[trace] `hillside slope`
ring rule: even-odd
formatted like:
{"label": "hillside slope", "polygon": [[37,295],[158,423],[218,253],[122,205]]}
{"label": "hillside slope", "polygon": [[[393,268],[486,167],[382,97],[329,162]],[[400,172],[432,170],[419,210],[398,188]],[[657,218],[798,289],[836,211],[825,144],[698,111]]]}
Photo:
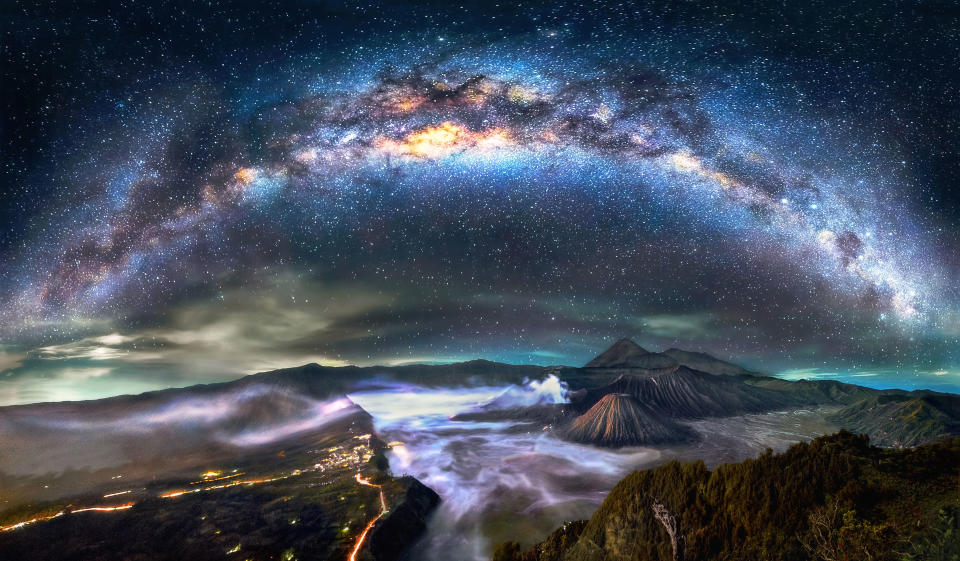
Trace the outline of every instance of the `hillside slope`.
{"label": "hillside slope", "polygon": [[747,385],[735,378],[708,374],[681,366],[644,375],[623,374],[610,384],[587,391],[586,403],[592,403],[611,393],[622,393],[631,395],[638,401],[671,418],[700,418],[714,416],[724,416],[769,410],[784,399],[768,390]]}
{"label": "hillside slope", "polygon": [[[906,553],[917,548],[929,548],[913,558],[936,559],[931,552],[943,547],[944,523],[956,525],[957,517],[939,515],[960,512],[957,467],[960,463],[960,438],[906,450],[889,450],[869,446],[867,438],[842,432],[790,447],[784,454],[763,456],[708,471],[703,463],[670,463],[655,469],[635,472],[619,482],[590,521],[566,524],[542,543],[525,551],[516,543],[500,545],[495,554],[494,561],[705,560],[721,559],[729,561],[834,559],[871,559],[879,561],[907,559]],[[672,541],[668,526],[676,530]]]}
{"label": "hillside slope", "polygon": [[756,373],[750,371],[738,365],[718,359],[706,353],[686,351],[678,348],[671,348],[661,353],[672,358],[682,365],[701,371],[717,375],[730,375],[734,376],[749,375],[756,375]]}
{"label": "hillside slope", "polygon": [[727,375],[736,376],[757,374],[732,363],[721,360],[706,353],[688,351],[676,348],[672,348],[661,352],[651,352],[627,338],[619,340],[586,364],[584,369],[644,369],[651,370],[683,366],[716,375]]}
{"label": "hillside slope", "polygon": [[944,438],[960,433],[960,400],[953,396],[943,394],[927,393],[929,394],[888,395],[874,396],[851,405],[830,416],[831,420],[852,431],[869,435],[872,441],[881,446],[896,447],[907,447]]}

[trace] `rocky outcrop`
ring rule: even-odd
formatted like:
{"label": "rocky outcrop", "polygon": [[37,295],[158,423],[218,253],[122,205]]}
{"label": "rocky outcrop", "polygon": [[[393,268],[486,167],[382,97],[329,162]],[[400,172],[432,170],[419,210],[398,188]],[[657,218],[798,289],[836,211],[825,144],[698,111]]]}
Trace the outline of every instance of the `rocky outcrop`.
{"label": "rocky outcrop", "polygon": [[369,552],[376,561],[394,561],[400,557],[407,547],[425,531],[427,518],[439,503],[441,499],[435,492],[412,477],[406,476],[398,479],[404,489],[399,503],[390,505],[390,511],[374,528],[370,542]]}
{"label": "rocky outcrop", "polygon": [[565,418],[569,417],[568,404],[542,404],[540,405],[511,407],[503,409],[488,409],[480,408],[455,415],[450,419],[457,421],[492,422],[511,421],[527,422],[548,425],[562,422]]}

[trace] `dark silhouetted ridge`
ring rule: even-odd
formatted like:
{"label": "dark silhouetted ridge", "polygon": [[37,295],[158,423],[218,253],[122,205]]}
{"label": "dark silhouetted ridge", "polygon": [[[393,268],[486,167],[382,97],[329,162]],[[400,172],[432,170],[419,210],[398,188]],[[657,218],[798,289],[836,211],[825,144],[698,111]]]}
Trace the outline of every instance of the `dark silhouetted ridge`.
{"label": "dark silhouetted ridge", "polygon": [[605,351],[586,364],[585,367],[590,368],[646,368],[649,366],[644,366],[644,356],[654,354],[641,347],[631,340],[624,338],[615,343]]}
{"label": "dark silhouetted ridge", "polygon": [[960,433],[960,397],[944,394],[929,393],[927,394],[885,395],[875,396],[858,402],[846,407],[830,417],[831,420],[849,430],[869,435],[872,441],[882,446],[895,447],[908,447],[949,437]]}
{"label": "dark silhouetted ridge", "polygon": [[747,385],[734,378],[713,375],[693,370],[684,366],[679,366],[672,369],[649,375],[621,375],[611,384],[591,391],[593,400],[610,393],[623,393],[631,395],[638,401],[664,415],[677,418],[699,418],[730,415],[768,410],[777,401],[769,401],[776,393]]}
{"label": "dark silhouetted ridge", "polygon": [[675,348],[671,348],[661,354],[671,357],[679,363],[693,369],[717,375],[753,375],[754,373],[733,363],[721,360],[706,353],[687,351]]}
{"label": "dark silhouetted ridge", "polygon": [[737,365],[724,361],[705,353],[688,351],[672,348],[661,353],[648,351],[629,339],[621,339],[585,365],[585,368],[634,369],[652,370],[675,367],[681,365],[697,370],[717,375],[729,375],[736,376],[757,374]]}

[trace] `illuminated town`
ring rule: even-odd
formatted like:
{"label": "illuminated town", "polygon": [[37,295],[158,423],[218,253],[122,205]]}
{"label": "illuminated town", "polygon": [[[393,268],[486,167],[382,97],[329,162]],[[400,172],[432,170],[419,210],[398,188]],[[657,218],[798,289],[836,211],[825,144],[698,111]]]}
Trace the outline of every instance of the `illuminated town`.
{"label": "illuminated town", "polygon": [[[148,487],[120,489],[102,495],[102,499],[123,498],[125,502],[110,504],[97,504],[82,507],[71,503],[57,507],[49,507],[29,517],[0,526],[0,533],[23,529],[33,525],[66,516],[84,513],[110,513],[128,511],[145,499],[153,497],[166,501],[172,501],[190,495],[206,493],[241,487],[251,487],[288,480],[298,480],[306,487],[328,486],[335,483],[352,480],[362,487],[376,488],[379,495],[379,510],[363,527],[362,531],[351,540],[353,544],[349,554],[349,561],[356,561],[372,529],[381,518],[389,512],[383,486],[372,482],[372,475],[363,475],[365,469],[372,474],[371,462],[377,453],[375,439],[371,433],[351,436],[337,444],[323,448],[313,448],[297,455],[311,462],[293,469],[254,474],[255,469],[242,469],[238,467],[208,469],[197,478],[182,485],[172,485],[157,494]],[[239,552],[241,548],[240,543],[225,552],[229,554]],[[349,524],[344,527],[344,539],[349,538],[351,533]],[[386,448],[401,447],[402,442],[390,442]],[[286,460],[287,453],[281,450],[275,457]],[[110,477],[115,482],[123,478],[123,474]],[[289,524],[294,524],[298,521],[292,518]]]}

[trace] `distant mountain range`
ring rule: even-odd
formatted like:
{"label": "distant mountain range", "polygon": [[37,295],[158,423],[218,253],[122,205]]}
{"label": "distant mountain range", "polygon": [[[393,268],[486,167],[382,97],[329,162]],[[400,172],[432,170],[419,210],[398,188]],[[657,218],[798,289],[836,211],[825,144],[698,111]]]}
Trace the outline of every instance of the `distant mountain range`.
{"label": "distant mountain range", "polygon": [[[621,339],[581,368],[563,368],[556,373],[571,386],[571,402],[557,422],[564,437],[603,446],[646,445],[688,441],[692,436],[681,422],[688,420],[807,408],[824,408],[825,417],[837,426],[868,435],[877,444],[893,447],[913,446],[960,434],[960,396],[929,391],[879,390],[834,381],[814,380],[788,381],[756,373],[706,354],[673,349],[658,353],[651,352],[627,339]],[[606,396],[616,396],[614,408]]]}
{"label": "distant mountain range", "polygon": [[[582,367],[514,365],[478,360],[450,364],[359,367],[326,367],[314,364],[251,375],[232,382],[193,386],[88,402],[40,404],[0,408],[0,433],[22,416],[43,415],[54,418],[63,414],[94,418],[162,406],[181,398],[211,396],[253,388],[270,388],[274,394],[326,399],[363,388],[376,387],[378,380],[395,380],[427,386],[465,386],[516,384],[554,374],[570,387],[568,404],[537,404],[530,407],[501,407],[491,403],[457,416],[462,419],[517,420],[549,424],[564,438],[605,446],[645,445],[689,441],[691,434],[681,423],[690,420],[805,408],[828,408],[824,415],[839,427],[866,434],[877,444],[894,447],[912,446],[960,434],[960,396],[929,391],[879,390],[834,381],[820,380],[787,381],[748,370],[705,353],[671,349],[659,353],[649,351],[629,339],[621,339]],[[294,416],[302,403],[267,397],[268,407],[259,407],[253,397],[244,402],[245,409],[232,417],[230,430],[240,430],[277,417]],[[594,408],[609,394],[622,394],[613,407]]]}
{"label": "distant mountain range", "polygon": [[541,423],[554,429],[563,439],[609,447],[680,443],[695,438],[683,422],[707,418],[815,408],[834,426],[866,434],[877,444],[890,447],[908,447],[960,434],[960,396],[929,391],[880,390],[828,380],[788,381],[754,372],[704,353],[672,349],[660,353],[650,352],[629,339],[621,339],[582,367],[519,367],[480,361],[443,366],[443,374],[431,372],[432,367],[418,367],[414,372],[390,370],[391,374],[401,378],[411,375],[420,381],[450,380],[453,372],[475,381],[492,375],[503,381],[522,375],[532,378],[554,373],[569,386],[569,403],[502,408],[490,403],[454,417],[463,420],[512,420]]}
{"label": "distant mountain range", "polygon": [[583,368],[652,369],[670,368],[682,365],[690,368],[717,375],[752,375],[756,374],[737,365],[720,360],[705,353],[693,352],[672,348],[660,353],[648,351],[629,339],[621,339],[605,351],[586,364]]}
{"label": "distant mountain range", "polygon": [[[329,509],[316,523],[327,535],[306,548],[322,556],[334,551],[341,555],[357,532],[337,533],[351,519],[356,526],[358,509],[376,507],[376,495],[352,477],[359,468],[380,477],[392,510],[375,528],[360,559],[393,560],[423,528],[424,519],[436,504],[437,496],[414,480],[393,478],[385,472],[384,444],[378,441],[369,415],[345,396],[351,392],[402,383],[425,387],[511,386],[499,396],[453,418],[459,420],[517,421],[571,441],[605,447],[671,445],[703,438],[703,429],[693,430],[696,420],[805,409],[836,427],[868,435],[875,444],[896,448],[912,447],[960,435],[960,396],[927,391],[880,390],[824,380],[788,381],[760,374],[703,353],[672,349],[653,353],[624,338],[582,367],[512,365],[480,360],[452,364],[379,367],[326,367],[314,364],[251,375],[238,380],[86,402],[47,403],[0,408],[0,486],[10,507],[0,508],[0,527],[37,508],[58,509],[76,500],[101,501],[120,485],[113,478],[122,467],[124,484],[139,502],[123,514],[114,515],[115,526],[97,527],[86,519],[63,515],[39,532],[0,534],[0,545],[17,552],[36,551],[57,533],[96,536],[101,550],[117,550],[117,559],[134,552],[112,547],[109,535],[141,537],[160,520],[168,521],[172,537],[187,529],[188,509],[157,510],[157,504],[216,506],[199,493],[175,503],[158,500],[155,493],[186,484],[209,466],[233,466],[241,471],[281,473],[288,477],[257,496],[268,502],[237,502],[237,512],[287,512],[272,500],[291,491],[297,481],[341,447],[368,446],[372,459],[357,460],[318,475],[318,494],[298,496],[304,507]],[[521,557],[537,560],[622,558],[601,553],[582,537],[624,531],[607,505],[598,512],[600,522],[566,528],[562,557]],[[190,545],[179,558],[228,558],[226,538],[206,537],[206,545]],[[567,388],[564,401],[553,393],[528,399],[525,382],[556,376]],[[303,525],[273,541],[262,536],[263,552],[318,535]],[[670,492],[682,493],[681,484],[705,485],[709,476],[701,465],[679,478]],[[630,523],[643,524],[643,539],[658,532],[658,518],[640,517]],[[686,520],[665,497],[664,508],[680,517],[681,527],[705,522]],[[736,532],[736,520],[719,521],[718,532]],[[36,558],[59,558],[62,549],[47,547]],[[47,487],[39,477],[58,473],[57,485]],[[865,458],[917,458],[863,452]],[[761,485],[766,481],[747,478],[737,485]],[[165,552],[165,544],[148,540],[149,546]],[[768,500],[787,501],[788,495],[771,496]],[[720,509],[720,502],[698,507]],[[78,546],[87,547],[89,540],[78,538]],[[819,509],[825,498],[809,503]],[[785,462],[777,469],[795,469]]]}
{"label": "distant mountain range", "polygon": [[857,402],[828,417],[834,422],[852,431],[870,435],[872,442],[881,446],[911,446],[936,441],[960,434],[960,399],[955,395],[927,392],[912,392],[907,394],[874,396]]}

